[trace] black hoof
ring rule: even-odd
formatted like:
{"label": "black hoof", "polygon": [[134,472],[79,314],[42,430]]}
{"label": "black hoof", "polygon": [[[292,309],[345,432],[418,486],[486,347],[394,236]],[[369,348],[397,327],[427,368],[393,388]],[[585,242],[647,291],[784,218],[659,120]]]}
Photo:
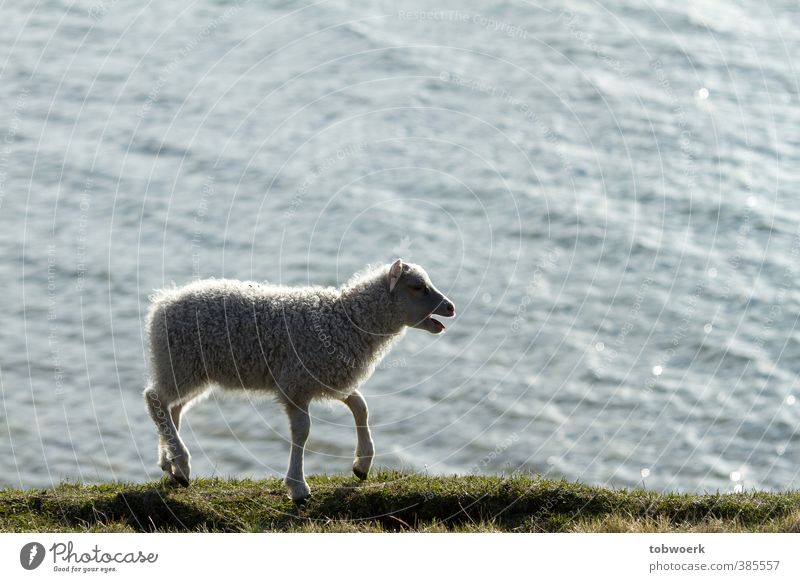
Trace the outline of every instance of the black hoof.
{"label": "black hoof", "polygon": [[311,497],[311,495],[307,495],[309,496],[291,500],[298,506],[305,506]]}
{"label": "black hoof", "polygon": [[353,467],[353,473],[362,481],[367,479],[368,477],[368,473],[357,469]]}
{"label": "black hoof", "polygon": [[190,480],[182,476],[176,475],[172,473],[168,473],[168,477],[169,476],[172,483],[181,487],[188,488],[190,484]]}

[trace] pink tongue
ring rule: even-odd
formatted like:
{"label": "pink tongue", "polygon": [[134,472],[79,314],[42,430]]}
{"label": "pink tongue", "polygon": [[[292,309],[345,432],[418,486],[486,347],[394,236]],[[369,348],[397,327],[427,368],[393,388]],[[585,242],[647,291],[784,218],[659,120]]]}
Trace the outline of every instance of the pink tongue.
{"label": "pink tongue", "polygon": [[431,320],[436,325],[439,331],[443,331],[445,328],[444,324],[443,324],[437,320],[433,319]]}

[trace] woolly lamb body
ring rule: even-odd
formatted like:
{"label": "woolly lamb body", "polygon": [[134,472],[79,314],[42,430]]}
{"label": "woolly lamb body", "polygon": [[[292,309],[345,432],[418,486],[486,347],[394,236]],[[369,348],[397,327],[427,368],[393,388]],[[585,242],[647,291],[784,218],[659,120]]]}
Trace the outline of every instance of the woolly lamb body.
{"label": "woolly lamb body", "polygon": [[292,288],[229,280],[210,280],[193,283],[180,289],[163,291],[155,298],[148,325],[153,360],[152,365],[156,382],[175,386],[177,401],[192,399],[193,392],[211,383],[226,388],[272,391],[283,401],[292,402],[318,397],[345,398],[369,375],[402,330],[388,328],[382,333],[372,333],[352,322],[358,316],[348,313],[347,292],[338,289],[314,287]]}
{"label": "woolly lamb body", "polygon": [[299,502],[310,495],[302,470],[303,449],[310,429],[309,402],[321,398],[339,399],[351,408],[356,422],[358,441],[353,469],[360,478],[367,477],[374,452],[365,402],[357,388],[369,377],[392,344],[410,325],[438,334],[444,327],[430,315],[452,316],[455,310],[449,300],[433,288],[422,268],[398,262],[368,271],[340,288],[307,287],[297,288],[231,280],[204,280],[181,287],[159,291],[154,297],[147,322],[153,383],[144,390],[149,411],[159,431],[159,465],[174,481],[188,486],[190,472],[189,453],[178,434],[183,407],[215,385],[225,388],[271,392],[285,407],[292,431],[292,450],[286,482],[292,498]]}

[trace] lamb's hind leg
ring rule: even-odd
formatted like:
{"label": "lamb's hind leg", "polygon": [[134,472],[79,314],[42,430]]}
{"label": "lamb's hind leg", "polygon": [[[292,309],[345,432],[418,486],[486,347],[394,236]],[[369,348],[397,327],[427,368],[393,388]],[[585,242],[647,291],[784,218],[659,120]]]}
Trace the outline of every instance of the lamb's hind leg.
{"label": "lamb's hind leg", "polygon": [[[175,476],[172,471],[172,461],[170,461],[170,450],[163,436],[159,435],[159,465],[168,475],[171,479],[176,480]],[[174,424],[176,433],[179,435],[180,427],[181,413],[186,403],[173,404],[169,409],[170,416]]]}
{"label": "lamb's hind leg", "polygon": [[159,390],[158,385],[150,385],[145,391],[145,397],[150,415],[156,425],[159,435],[159,464],[163,471],[174,481],[183,486],[189,486],[190,470],[190,455],[185,445],[178,434],[178,427],[180,420],[180,414],[183,404],[174,402],[164,390]]}
{"label": "lamb's hind leg", "polygon": [[358,440],[352,469],[355,475],[363,480],[367,479],[374,455],[374,447],[368,423],[368,410],[366,402],[362,394],[357,390],[343,401],[350,409],[354,417]]}
{"label": "lamb's hind leg", "polygon": [[286,409],[289,420],[292,441],[289,465],[285,481],[291,499],[297,503],[302,503],[311,495],[309,486],[305,480],[303,464],[304,448],[310,431],[311,421],[308,412],[308,404],[287,403]]}

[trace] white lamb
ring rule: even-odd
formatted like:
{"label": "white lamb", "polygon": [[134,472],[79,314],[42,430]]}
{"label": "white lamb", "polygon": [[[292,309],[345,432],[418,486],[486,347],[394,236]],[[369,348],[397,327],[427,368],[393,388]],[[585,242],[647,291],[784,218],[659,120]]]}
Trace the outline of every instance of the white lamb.
{"label": "white lamb", "polygon": [[191,401],[207,392],[213,383],[225,389],[241,389],[270,392],[283,405],[289,418],[292,442],[286,482],[292,500],[302,502],[311,495],[303,470],[304,447],[310,431],[309,405],[312,399],[331,398],[343,401],[353,413],[357,432],[357,445],[352,470],[361,480],[367,478],[375,451],[368,424],[368,406],[358,387],[367,379],[394,342],[410,326],[438,335],[446,327],[432,316],[454,317],[456,308],[432,283],[422,267],[398,261],[365,271],[340,288],[306,287],[298,288],[229,280],[205,280],[156,293],[147,320],[153,381],[144,391],[148,409],[159,431],[159,465],[173,481],[188,487],[190,475],[190,455],[179,435],[181,413]]}

